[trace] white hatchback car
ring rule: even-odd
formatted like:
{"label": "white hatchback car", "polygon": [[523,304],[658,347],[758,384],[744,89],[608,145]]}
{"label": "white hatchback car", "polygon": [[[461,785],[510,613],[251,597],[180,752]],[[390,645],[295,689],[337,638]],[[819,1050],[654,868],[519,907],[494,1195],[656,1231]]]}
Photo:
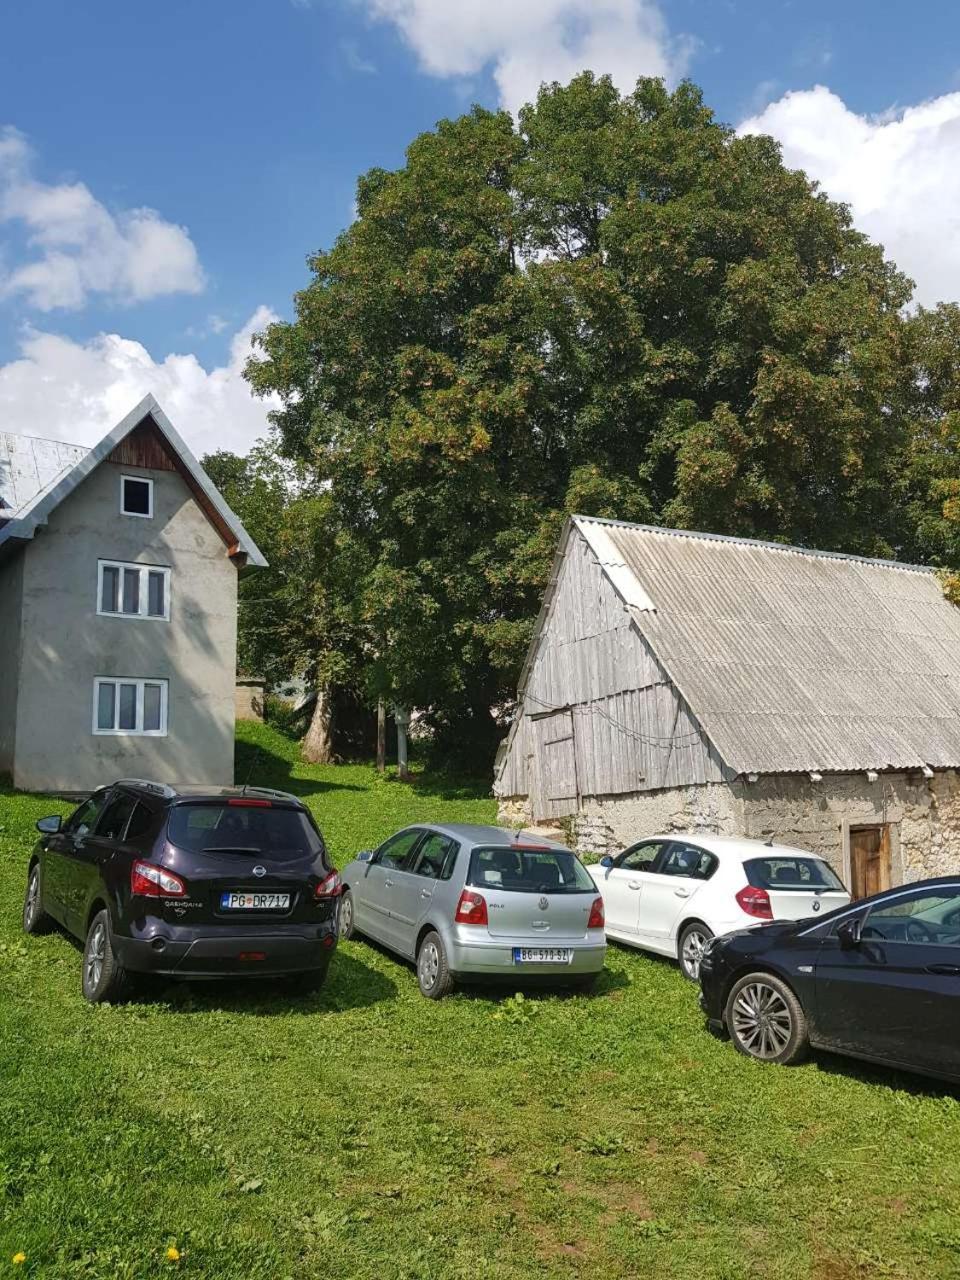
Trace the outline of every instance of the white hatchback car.
{"label": "white hatchback car", "polygon": [[703,950],[709,938],[766,921],[812,917],[846,905],[851,897],[827,861],[804,850],[750,840],[725,837],[674,834],[647,837],[615,857],[606,857],[589,869],[604,900],[606,937],[678,959],[685,977],[696,982]]}

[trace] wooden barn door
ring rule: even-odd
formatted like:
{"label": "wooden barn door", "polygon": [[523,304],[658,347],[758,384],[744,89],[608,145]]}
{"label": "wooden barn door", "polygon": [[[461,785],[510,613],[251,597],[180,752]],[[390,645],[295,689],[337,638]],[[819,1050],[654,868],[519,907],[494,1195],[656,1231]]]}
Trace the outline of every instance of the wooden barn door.
{"label": "wooden barn door", "polygon": [[534,718],[535,756],[532,792],[534,819],[564,816],[577,812],[578,796],[574,732],[572,711],[565,709]]}
{"label": "wooden barn door", "polygon": [[850,844],[851,894],[855,900],[889,889],[891,880],[889,827],[879,825],[850,828]]}

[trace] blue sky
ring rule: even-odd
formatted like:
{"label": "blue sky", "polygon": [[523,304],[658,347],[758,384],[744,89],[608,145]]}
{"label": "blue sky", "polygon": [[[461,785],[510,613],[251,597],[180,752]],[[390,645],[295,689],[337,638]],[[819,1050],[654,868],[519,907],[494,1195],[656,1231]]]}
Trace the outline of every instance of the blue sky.
{"label": "blue sky", "polygon": [[424,0],[172,0],[150,5],[117,0],[34,0],[5,10],[0,55],[0,240],[0,428],[86,439],[126,411],[139,388],[155,390],[196,447],[246,446],[262,425],[263,406],[249,404],[238,373],[249,330],[271,313],[289,316],[292,293],[307,281],[306,254],[328,245],[350,219],[356,176],[373,165],[397,166],[411,137],[474,102],[515,106],[546,76],[562,78],[586,64],[625,83],[643,71],[692,76],[723,120],[776,132],[791,163],[803,164],[837,196],[851,201],[859,220],[920,283],[922,301],[960,296],[960,250],[951,247],[960,192],[955,160],[960,134],[960,8],[937,0],[920,5],[749,0]]}

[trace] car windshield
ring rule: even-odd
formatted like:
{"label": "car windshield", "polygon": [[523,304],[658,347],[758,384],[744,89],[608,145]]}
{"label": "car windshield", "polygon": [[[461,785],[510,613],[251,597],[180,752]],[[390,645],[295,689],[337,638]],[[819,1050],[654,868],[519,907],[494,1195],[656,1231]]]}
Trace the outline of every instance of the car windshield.
{"label": "car windshield", "polygon": [[830,866],[822,860],[814,857],[772,855],[765,857],[745,861],[744,866],[749,885],[768,890],[806,890],[810,891],[835,890],[843,891],[844,886]]}
{"label": "car windshield", "polygon": [[529,893],[574,893],[597,892],[589,874],[574,854],[568,851],[551,849],[519,849],[515,847],[488,847],[474,849],[471,856],[467,882],[471,887]]}
{"label": "car windshield", "polygon": [[170,811],[167,838],[176,847],[193,852],[253,854],[264,860],[283,860],[303,856],[315,856],[324,852],[323,842],[302,810],[274,806],[232,805],[227,802],[204,802],[175,805]]}

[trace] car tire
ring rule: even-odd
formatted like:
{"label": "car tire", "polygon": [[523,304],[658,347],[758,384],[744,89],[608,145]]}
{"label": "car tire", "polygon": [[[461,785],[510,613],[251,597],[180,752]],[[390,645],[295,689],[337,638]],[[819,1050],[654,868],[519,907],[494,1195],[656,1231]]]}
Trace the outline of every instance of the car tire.
{"label": "car tire", "polygon": [[118,960],[112,946],[109,913],[103,908],[92,918],[83,949],[82,972],[82,989],[84,997],[91,1003],[105,1003],[117,1001],[123,994],[127,986],[127,973]]}
{"label": "car tire", "polygon": [[677,957],[683,976],[692,982],[699,982],[699,965],[705,944],[715,936],[708,927],[700,922],[694,921],[685,926],[678,939],[677,950]]}
{"label": "car tire", "polygon": [[444,946],[439,934],[434,930],[424,936],[417,953],[417,979],[421,994],[430,999],[439,1000],[453,989],[454,981],[449,969]]}
{"label": "car tire", "polygon": [[23,909],[22,924],[24,933],[31,935],[38,935],[49,931],[53,925],[52,919],[42,907],[40,866],[38,861],[29,869]]}
{"label": "car tire", "polygon": [[354,905],[351,892],[345,889],[340,900],[338,915],[338,932],[340,940],[349,941],[356,936]]}
{"label": "car tire", "polygon": [[766,972],[754,972],[743,977],[734,984],[727,1000],[724,1017],[726,1028],[736,1049],[745,1055],[764,1062],[789,1065],[799,1062],[806,1056],[809,1048],[807,1020],[800,1002],[790,987],[780,979]]}

